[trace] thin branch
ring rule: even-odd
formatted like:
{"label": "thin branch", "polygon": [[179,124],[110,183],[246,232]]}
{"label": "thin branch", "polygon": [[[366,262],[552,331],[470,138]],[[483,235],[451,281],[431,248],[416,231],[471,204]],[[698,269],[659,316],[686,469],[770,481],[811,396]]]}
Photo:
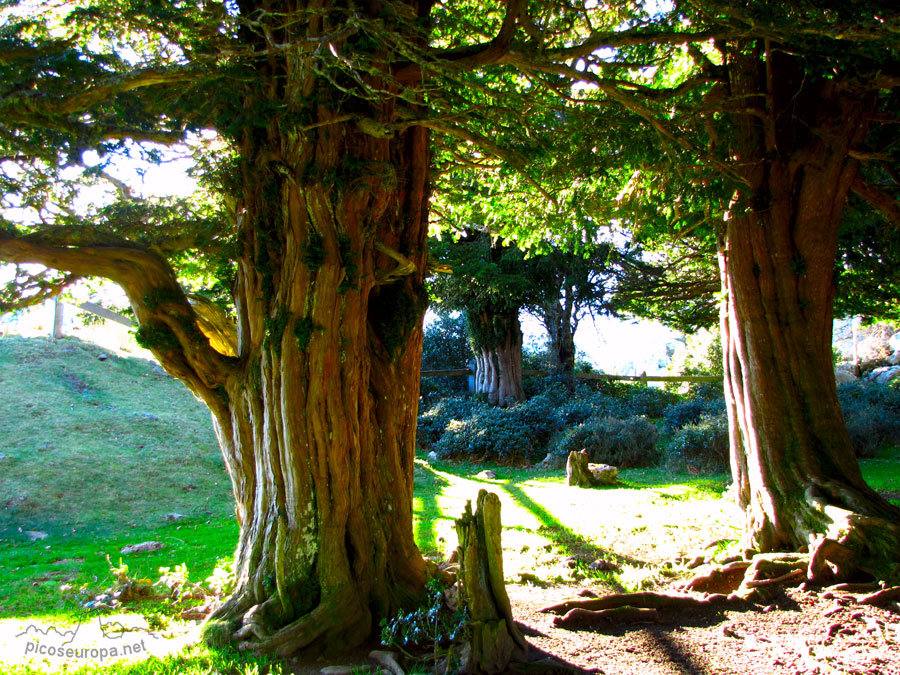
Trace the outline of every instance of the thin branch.
{"label": "thin branch", "polygon": [[537,189],[539,193],[551,202],[556,203],[555,198],[544,189],[525,169],[525,160],[518,155],[501,147],[482,135],[455,125],[450,125],[426,119],[417,121],[417,125],[467,141],[504,160],[522,174],[525,179]]}

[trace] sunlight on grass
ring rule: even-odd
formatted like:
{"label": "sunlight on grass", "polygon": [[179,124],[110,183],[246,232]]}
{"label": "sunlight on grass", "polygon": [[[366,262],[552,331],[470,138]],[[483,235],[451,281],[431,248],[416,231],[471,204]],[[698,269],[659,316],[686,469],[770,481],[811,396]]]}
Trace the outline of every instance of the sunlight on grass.
{"label": "sunlight on grass", "polygon": [[500,496],[503,526],[504,572],[508,583],[570,583],[589,579],[618,590],[643,588],[663,580],[672,570],[662,564],[692,555],[716,539],[735,539],[738,521],[732,504],[722,497],[721,482],[711,481],[709,486],[681,485],[667,480],[661,485],[643,485],[628,482],[629,471],[621,488],[583,489],[566,486],[562,473],[538,475],[502,468],[494,469],[497,479],[488,479],[478,475],[482,467],[470,467],[472,475],[464,475],[466,468],[416,460],[415,532],[422,551],[446,559],[457,543],[453,520],[462,514],[467,500],[475,501],[480,488],[492,491]]}

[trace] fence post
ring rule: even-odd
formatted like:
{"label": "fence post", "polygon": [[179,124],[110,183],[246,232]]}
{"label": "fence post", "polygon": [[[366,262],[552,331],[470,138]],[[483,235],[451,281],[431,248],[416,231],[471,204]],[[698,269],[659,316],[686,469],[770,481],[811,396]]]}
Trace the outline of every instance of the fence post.
{"label": "fence post", "polygon": [[64,315],[64,305],[57,295],[54,299],[54,317],[52,333],[53,339],[59,339],[64,337],[63,327]]}

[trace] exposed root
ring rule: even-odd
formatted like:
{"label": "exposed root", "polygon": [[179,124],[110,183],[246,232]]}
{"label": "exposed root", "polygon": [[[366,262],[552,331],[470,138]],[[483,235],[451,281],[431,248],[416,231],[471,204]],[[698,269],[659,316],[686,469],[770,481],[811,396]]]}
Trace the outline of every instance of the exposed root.
{"label": "exposed root", "polygon": [[886,605],[892,602],[900,601],[900,587],[891,587],[862,597],[858,599],[858,603],[864,605],[876,605],[874,606]]}
{"label": "exposed root", "polygon": [[598,611],[628,606],[633,607],[654,609],[667,608],[679,609],[692,608],[720,603],[727,600],[726,596],[719,594],[700,596],[677,593],[645,592],[613,594],[597,598],[587,598],[567,601],[553,605],[547,606],[538,611],[545,613],[565,614],[575,609]]}
{"label": "exposed root", "polygon": [[636,623],[643,622],[654,622],[659,620],[659,613],[657,609],[643,608],[626,606],[596,611],[575,608],[569,611],[563,616],[554,618],[553,623],[556,627],[566,628],[574,630],[593,627],[599,623],[608,622]]}
{"label": "exposed root", "polygon": [[794,581],[798,581],[805,580],[805,572],[801,569],[796,569],[778,577],[766,579],[757,579],[745,580],[742,584],[748,588],[759,588],[777,585],[784,585],[789,584]]}
{"label": "exposed root", "polygon": [[625,622],[658,621],[660,609],[686,609],[707,608],[728,603],[730,598],[720,594],[701,596],[683,594],[648,592],[607,595],[599,598],[586,598],[568,601],[545,607],[539,611],[546,613],[565,614],[553,620],[554,626],[576,629],[586,628],[610,621]]}
{"label": "exposed root", "polygon": [[726,565],[714,567],[705,573],[697,575],[681,586],[682,590],[703,593],[729,593],[735,591],[740,585],[745,573],[751,562],[747,561],[736,561]]}
{"label": "exposed root", "polygon": [[740,587],[735,591],[735,595],[747,601],[754,602],[768,602],[781,586],[798,586],[806,580],[806,573],[808,566],[809,556],[791,553],[779,553],[777,554],[760,554],[754,557],[743,578]]}
{"label": "exposed root", "polygon": [[346,646],[352,635],[367,634],[371,620],[367,611],[350,596],[324,598],[312,611],[281,627],[272,627],[265,619],[268,605],[278,603],[277,599],[271,598],[264,603],[244,609],[248,603],[243,599],[233,596],[230,601],[211,614],[207,624],[220,624],[223,628],[216,631],[219,641],[224,626],[230,626],[228,641],[240,650],[264,653],[274,653],[282,657],[289,656],[320,641],[323,652],[331,646]]}
{"label": "exposed root", "polygon": [[811,547],[810,557],[807,572],[807,577],[811,583],[826,585],[848,577],[851,572],[856,556],[852,550],[832,539],[823,538]]}

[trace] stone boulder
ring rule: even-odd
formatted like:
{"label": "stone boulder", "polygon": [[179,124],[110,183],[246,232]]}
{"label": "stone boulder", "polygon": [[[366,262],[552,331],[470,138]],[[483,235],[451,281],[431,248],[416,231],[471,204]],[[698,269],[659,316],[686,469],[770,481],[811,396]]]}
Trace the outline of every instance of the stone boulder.
{"label": "stone boulder", "polygon": [[866,375],[866,379],[877,384],[885,385],[897,378],[900,377],[900,366],[887,366],[876,368]]}
{"label": "stone boulder", "polygon": [[838,386],[851,383],[858,381],[857,376],[850,370],[846,368],[838,368],[835,372],[835,379]]}
{"label": "stone boulder", "polygon": [[589,469],[598,485],[614,485],[617,481],[617,477],[618,469],[613,466],[605,464],[589,464]]}
{"label": "stone boulder", "polygon": [[568,486],[589,487],[615,485],[617,478],[617,468],[604,464],[592,464],[588,462],[588,453],[584,450],[578,452],[570,452],[567,461],[566,470]]}
{"label": "stone boulder", "polygon": [[127,545],[120,549],[120,554],[128,554],[148,552],[157,551],[162,549],[166,546],[163,542],[153,541],[147,541],[136,544]]}

